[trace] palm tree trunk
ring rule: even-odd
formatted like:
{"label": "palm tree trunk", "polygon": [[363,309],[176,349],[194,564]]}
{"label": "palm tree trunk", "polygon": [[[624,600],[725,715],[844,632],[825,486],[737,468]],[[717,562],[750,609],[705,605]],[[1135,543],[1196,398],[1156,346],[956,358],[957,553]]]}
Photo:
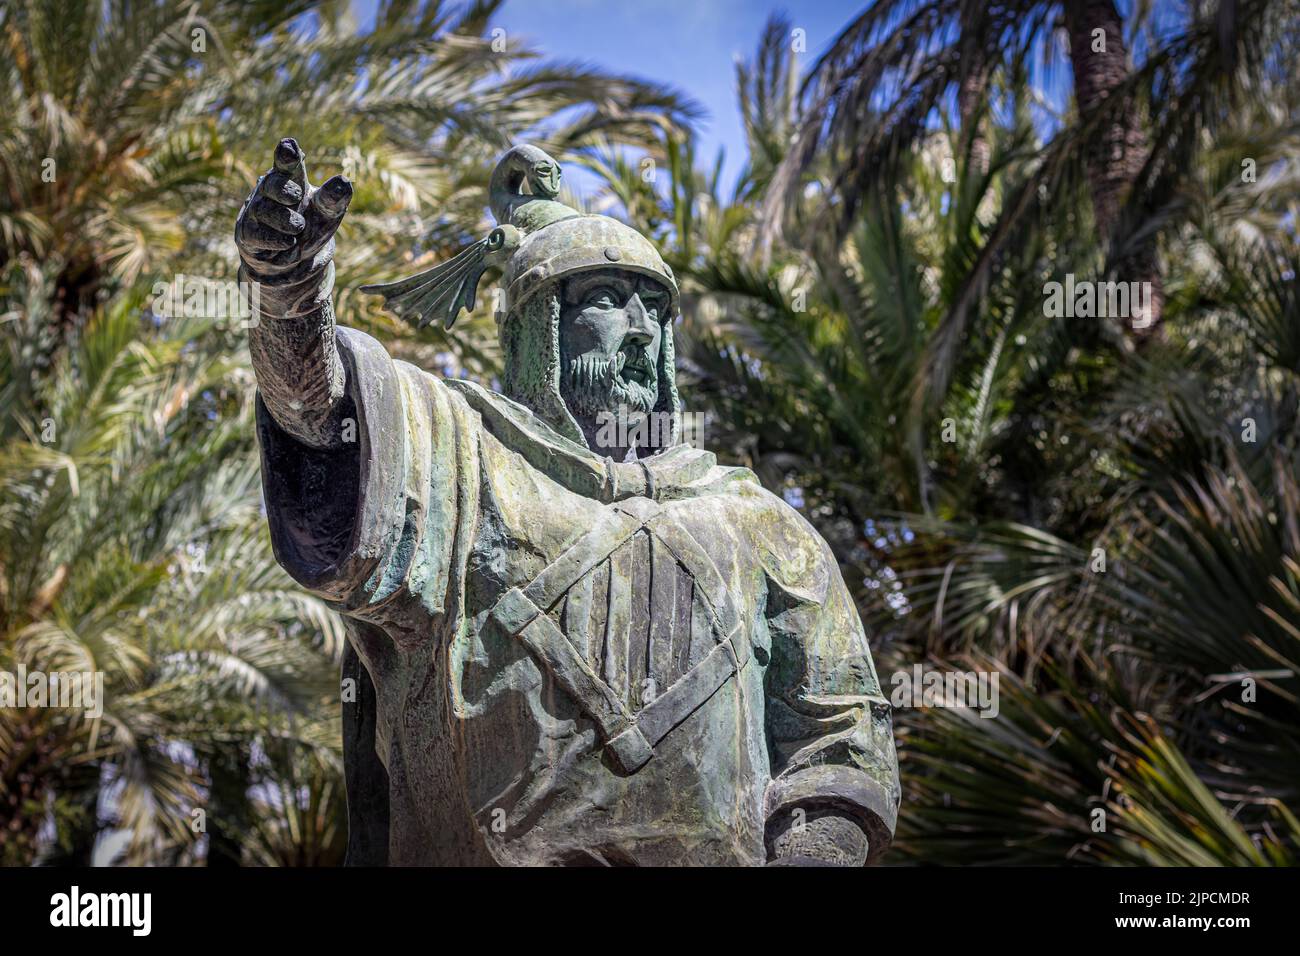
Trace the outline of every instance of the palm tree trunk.
{"label": "palm tree trunk", "polygon": [[[1079,113],[1084,118],[1100,107],[1117,86],[1124,82],[1129,73],[1128,56],[1123,37],[1123,21],[1112,0],[1066,0],[1064,10]],[[1103,239],[1110,237],[1118,219],[1123,200],[1145,161],[1148,145],[1135,108],[1132,104],[1103,123],[1085,156],[1097,230]],[[1147,240],[1120,264],[1121,280],[1150,283],[1151,314],[1143,317],[1130,317],[1127,324],[1133,337],[1142,341],[1159,332],[1164,302],[1163,287],[1154,246]]]}
{"label": "palm tree trunk", "polygon": [[990,145],[979,124],[984,114],[980,108],[987,94],[988,76],[987,66],[980,64],[963,78],[958,88],[958,108],[962,141],[968,144],[968,155],[971,168],[987,175],[990,162]]}
{"label": "palm tree trunk", "polygon": [[975,5],[965,4],[961,14],[961,33],[963,46],[963,66],[958,91],[958,111],[962,145],[971,167],[982,175],[987,174],[990,161],[990,145],[981,128],[991,69],[991,64],[983,37],[979,34],[976,9]]}

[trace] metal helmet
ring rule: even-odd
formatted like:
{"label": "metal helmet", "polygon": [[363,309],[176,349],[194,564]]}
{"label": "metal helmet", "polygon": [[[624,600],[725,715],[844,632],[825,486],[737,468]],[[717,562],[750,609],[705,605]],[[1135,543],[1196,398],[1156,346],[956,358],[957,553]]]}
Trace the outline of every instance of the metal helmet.
{"label": "metal helmet", "polygon": [[644,275],[658,281],[669,293],[670,303],[666,312],[669,317],[676,314],[679,292],[671,268],[664,262],[654,245],[636,230],[612,218],[601,215],[583,215],[571,210],[571,216],[553,221],[523,238],[505,266],[504,275],[507,309],[523,307],[536,291],[551,281],[594,269],[615,268]]}
{"label": "metal helmet", "polygon": [[383,294],[387,308],[420,327],[440,318],[449,328],[462,310],[474,308],[479,280],[490,265],[501,269],[506,292],[504,314],[498,313],[500,338],[505,359],[502,386],[505,395],[529,408],[563,436],[585,446],[585,438],[562,398],[559,382],[559,295],[556,283],[565,277],[600,268],[617,268],[657,280],[671,299],[661,318],[663,336],[659,358],[660,392],[656,412],[671,414],[673,423],[669,444],[677,444],[680,403],[675,380],[675,356],[671,320],[678,310],[679,292],[674,275],[653,244],[634,229],[607,216],[583,214],[558,200],[560,166],[537,146],[521,145],[509,150],[497,164],[489,184],[490,206],[498,224],[485,238],[428,271],[394,283],[361,287],[363,291]]}
{"label": "metal helmet", "polygon": [[510,149],[497,164],[489,184],[490,206],[499,224],[488,236],[430,270],[393,283],[362,286],[362,291],[384,295],[386,308],[422,327],[439,318],[449,328],[462,310],[474,308],[479,280],[490,265],[503,270],[508,312],[524,306],[537,290],[551,281],[588,270],[613,267],[649,276],[662,284],[671,297],[666,317],[676,314],[679,292],[673,273],[652,243],[636,230],[608,216],[584,214],[557,200],[560,178],[559,165],[537,146],[525,144]]}

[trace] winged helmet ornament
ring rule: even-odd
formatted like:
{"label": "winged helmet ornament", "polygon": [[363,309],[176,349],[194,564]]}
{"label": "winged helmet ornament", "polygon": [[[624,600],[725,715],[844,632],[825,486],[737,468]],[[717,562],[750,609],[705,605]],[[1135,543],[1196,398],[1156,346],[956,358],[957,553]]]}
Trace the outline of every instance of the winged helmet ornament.
{"label": "winged helmet ornament", "polygon": [[475,308],[478,284],[488,267],[504,267],[525,236],[555,221],[579,215],[573,208],[555,200],[559,193],[561,166],[539,147],[526,143],[510,149],[497,164],[489,183],[490,208],[499,225],[487,235],[450,259],[426,271],[394,282],[361,286],[361,292],[383,295],[385,309],[421,328],[439,319],[449,329],[462,311]]}

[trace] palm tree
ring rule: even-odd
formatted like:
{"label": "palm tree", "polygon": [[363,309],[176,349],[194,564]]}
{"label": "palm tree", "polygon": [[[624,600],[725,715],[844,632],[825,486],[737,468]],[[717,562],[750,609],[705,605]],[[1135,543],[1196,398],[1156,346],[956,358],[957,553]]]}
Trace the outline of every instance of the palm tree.
{"label": "palm tree", "polygon": [[[810,103],[786,95],[795,66],[784,51],[789,24],[775,21],[738,77],[754,163],[728,200],[711,174],[694,170],[688,144],[665,143],[676,177],[662,196],[644,187],[615,153],[591,160],[609,178],[611,199],[672,246],[672,265],[686,283],[680,354],[695,380],[687,395],[710,409],[709,445],[748,464],[806,514],[832,543],[878,643],[883,674],[922,661],[939,670],[974,670],[1001,676],[1002,716],[994,721],[952,710],[898,712],[905,796],[899,849],[924,862],[1281,863],[1296,859],[1297,654],[1296,407],[1297,249],[1292,219],[1300,193],[1294,162],[1300,86],[1272,61],[1239,63],[1234,76],[1252,89],[1231,112],[1202,89],[1217,139],[1174,140],[1155,114],[1143,133],[1179,172],[1133,233],[1160,234],[1169,281],[1165,336],[1134,353],[1123,328],[1045,315],[1043,286],[1069,272],[1106,275],[1106,237],[1094,230],[1096,190],[1083,156],[1058,132],[1036,121],[1029,47],[996,59],[985,86],[998,111],[977,108],[987,167],[962,127],[913,128],[877,166],[846,144],[815,153],[793,197],[781,172],[802,164]],[[1199,22],[1162,38],[1145,63],[1178,63],[1208,41]],[[747,200],[780,197],[790,226],[760,266],[764,220]],[[839,227],[802,241],[825,214],[830,196]],[[1241,175],[1243,154],[1265,171],[1257,183]],[[1135,216],[1134,185],[1120,215]],[[954,64],[964,46],[949,36]]]}
{"label": "palm tree", "polygon": [[[981,294],[1020,218],[1034,213],[1033,196],[1042,186],[1052,190],[1064,164],[1081,164],[1090,190],[1094,232],[1110,246],[1105,272],[1152,284],[1152,314],[1128,324],[1130,333],[1144,339],[1159,328],[1163,314],[1163,277],[1157,261],[1156,232],[1135,228],[1161,211],[1184,174],[1197,137],[1213,131],[1244,98],[1262,102],[1252,71],[1281,77],[1298,10],[1291,0],[1225,4],[1184,14],[1184,22],[1171,24],[1154,8],[1147,23],[1132,22],[1132,36],[1177,32],[1173,42],[1156,43],[1140,65],[1134,67],[1115,0],[1026,0],[990,5],[964,0],[887,0],[870,4],[832,43],[804,80],[801,128],[766,202],[766,238],[771,242],[818,156],[829,151],[836,159],[822,214],[842,238],[851,227],[874,184],[932,128],[931,116],[955,90],[966,155],[976,150],[976,168],[983,168],[981,125],[988,113],[974,108],[991,72],[1031,61],[1050,74],[1056,59],[1055,36],[1063,30],[1073,68],[1076,115],[1063,123],[1046,150],[1039,170],[1005,206],[993,239],[947,319],[959,337],[970,302]],[[1138,119],[1149,113],[1149,131]]]}
{"label": "palm tree", "polygon": [[[193,810],[209,808],[207,765],[241,742],[263,737],[324,749],[343,631],[321,603],[301,593],[274,565],[258,507],[258,479],[251,438],[251,398],[229,333],[204,322],[177,319],[154,330],[141,321],[141,301],[124,298],[97,314],[40,388],[23,388],[33,371],[12,346],[0,358],[7,416],[0,428],[0,666],[7,672],[102,672],[106,686],[101,717],[51,708],[5,709],[0,730],[0,778],[5,785],[6,862],[89,853],[96,833],[109,827],[127,833],[126,858],[135,862],[166,859],[194,844]],[[55,280],[36,271],[16,279],[25,303],[47,301],[48,290],[28,288],[27,282]],[[37,837],[53,804],[57,833],[54,843]]]}
{"label": "palm tree", "polygon": [[0,669],[99,671],[108,697],[102,718],[49,709],[4,710],[0,726],[0,817],[5,863],[87,861],[95,852],[131,862],[330,864],[340,862],[346,831],[341,785],[337,674],[342,635],[337,619],[290,582],[274,563],[263,517],[250,409],[254,386],[240,328],[231,314],[168,314],[151,294],[183,275],[218,284],[234,277],[233,217],[281,135],[294,134],[311,152],[313,178],[343,171],[356,193],[338,248],[339,314],[394,341],[394,352],[432,366],[447,357],[488,375],[493,371],[495,331],[486,309],[459,325],[453,341],[436,329],[414,334],[356,296],[354,286],[409,269],[412,258],[437,256],[483,228],[482,196],[493,158],[516,137],[539,138],[560,155],[596,140],[635,145],[681,128],[698,110],[670,89],[576,65],[550,65],[513,38],[492,34],[499,1],[453,8],[438,2],[383,2],[372,26],[359,27],[343,2],[70,3],[0,5],[0,408]]}
{"label": "palm tree", "polygon": [[219,278],[233,273],[230,219],[282,135],[292,134],[310,150],[314,173],[342,171],[354,181],[355,197],[341,246],[340,288],[400,265],[414,246],[432,254],[478,230],[484,217],[480,195],[494,157],[522,133],[544,137],[560,151],[598,134],[634,144],[699,112],[669,89],[583,67],[547,65],[516,39],[491,33],[500,0],[455,8],[434,0],[394,0],[380,4],[372,29],[359,28],[345,3],[160,0],[126,5],[77,0],[68,4],[0,4],[0,267],[27,253],[43,262],[57,260],[54,319],[36,343],[48,358],[65,333],[116,287],[185,270]]}

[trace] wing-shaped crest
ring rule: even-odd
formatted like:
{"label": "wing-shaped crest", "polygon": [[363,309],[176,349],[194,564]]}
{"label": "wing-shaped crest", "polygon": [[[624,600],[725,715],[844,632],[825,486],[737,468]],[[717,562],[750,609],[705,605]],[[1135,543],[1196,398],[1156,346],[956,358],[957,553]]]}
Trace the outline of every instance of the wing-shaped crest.
{"label": "wing-shaped crest", "polygon": [[488,265],[487,254],[493,249],[490,236],[473,244],[452,258],[422,273],[392,283],[361,286],[361,292],[384,295],[384,307],[420,329],[437,319],[441,319],[446,328],[450,328],[462,310],[472,310],[475,305],[478,284]]}
{"label": "wing-shaped crest", "polygon": [[502,264],[519,244],[521,236],[515,226],[497,226],[486,238],[476,242],[452,258],[424,272],[392,283],[367,285],[360,288],[362,292],[383,295],[385,308],[419,328],[424,327],[439,318],[449,330],[462,310],[471,310],[475,307],[478,283],[489,266]]}

